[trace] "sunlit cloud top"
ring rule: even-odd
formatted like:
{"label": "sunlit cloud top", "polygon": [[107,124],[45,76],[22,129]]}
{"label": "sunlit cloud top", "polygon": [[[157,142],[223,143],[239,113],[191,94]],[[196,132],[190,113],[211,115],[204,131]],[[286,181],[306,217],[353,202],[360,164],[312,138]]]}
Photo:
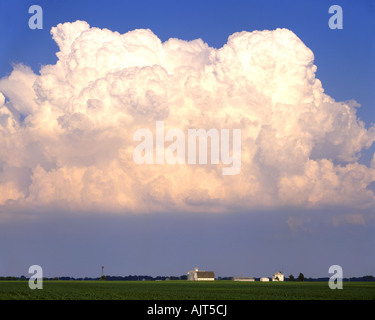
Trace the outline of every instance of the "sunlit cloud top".
{"label": "sunlit cloud top", "polygon": [[[59,48],[57,64],[41,66],[40,74],[35,74],[28,66],[17,64],[10,75],[0,79],[0,204],[3,208],[32,206],[86,211],[103,210],[130,213],[169,211],[226,211],[230,208],[245,208],[286,206],[315,207],[337,204],[359,208],[375,205],[374,193],[366,187],[375,180],[375,157],[369,167],[358,162],[361,150],[369,148],[375,140],[375,126],[367,128],[356,115],[356,100],[340,102],[325,94],[322,84],[315,76],[314,54],[291,30],[283,29],[235,33],[229,37],[227,43],[219,49],[210,47],[202,40],[187,41],[172,38],[163,43],[151,30],[138,29],[122,34],[110,30],[91,27],[84,21],[60,24],[50,31]],[[133,133],[140,128],[155,130],[155,121],[164,121],[166,129],[177,128],[185,132],[191,128],[241,129],[241,172],[236,176],[222,176],[222,164],[194,165],[183,164],[139,165],[133,161],[133,151],[137,143],[133,141]]]}

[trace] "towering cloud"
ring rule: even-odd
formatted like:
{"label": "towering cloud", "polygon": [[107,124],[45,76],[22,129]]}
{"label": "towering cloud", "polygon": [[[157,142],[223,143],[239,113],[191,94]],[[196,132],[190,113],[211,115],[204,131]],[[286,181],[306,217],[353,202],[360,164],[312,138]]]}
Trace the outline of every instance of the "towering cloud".
{"label": "towering cloud", "polygon": [[[375,127],[366,128],[356,115],[357,102],[338,102],[325,94],[321,83],[315,76],[314,54],[291,30],[283,29],[234,33],[221,49],[211,48],[201,40],[187,41],[172,38],[163,43],[151,30],[135,30],[124,34],[91,27],[82,20],[53,27],[51,33],[59,48],[57,64],[42,66],[38,75],[25,65],[16,65],[12,73],[0,81],[0,204],[3,208],[33,206],[76,210],[106,210],[126,213],[153,212],[165,210],[202,211],[226,211],[230,208],[272,207],[281,205],[306,207],[341,204],[355,208],[374,206],[375,196],[367,187],[375,178],[375,168],[357,163],[360,151],[371,146],[375,139]],[[241,173],[233,176],[222,176],[223,164],[194,165],[182,164],[135,164],[132,153],[138,142],[133,142],[133,135],[140,127],[154,131],[156,121],[163,121],[166,129],[177,128],[185,132],[189,129],[241,129]]]}

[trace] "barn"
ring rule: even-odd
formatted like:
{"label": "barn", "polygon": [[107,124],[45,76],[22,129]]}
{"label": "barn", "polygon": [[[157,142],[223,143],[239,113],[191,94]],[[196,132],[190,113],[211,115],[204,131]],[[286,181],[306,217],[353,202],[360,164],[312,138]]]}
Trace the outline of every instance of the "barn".
{"label": "barn", "polygon": [[188,272],[187,276],[187,280],[194,281],[213,281],[215,280],[215,276],[213,271],[208,271],[200,270],[199,271],[197,267],[193,270]]}

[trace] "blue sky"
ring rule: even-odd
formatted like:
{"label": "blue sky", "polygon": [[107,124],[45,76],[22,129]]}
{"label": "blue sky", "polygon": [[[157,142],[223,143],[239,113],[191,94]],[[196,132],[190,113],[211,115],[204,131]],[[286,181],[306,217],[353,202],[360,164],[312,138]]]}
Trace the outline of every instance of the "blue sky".
{"label": "blue sky", "polygon": [[[295,276],[300,272],[312,277],[327,277],[330,264],[341,264],[344,268],[344,276],[357,276],[375,273],[374,240],[374,219],[365,225],[337,223],[333,226],[327,222],[339,212],[353,213],[350,209],[343,207],[327,208],[302,212],[302,222],[292,232],[287,218],[301,216],[297,209],[283,208],[269,212],[255,209],[252,215],[233,209],[233,215],[218,216],[202,215],[200,225],[193,223],[194,219],[182,213],[174,214],[165,212],[152,216],[85,215],[77,217],[58,210],[45,219],[17,219],[10,223],[0,223],[0,252],[6,252],[0,262],[0,275],[25,275],[29,265],[38,264],[45,266],[46,276],[100,276],[100,266],[105,264],[108,274],[117,275],[139,274],[162,275],[180,275],[197,266],[203,269],[212,269],[220,276],[259,276],[270,275],[278,269]],[[316,77],[321,80],[325,92],[337,101],[355,100],[362,105],[357,111],[357,116],[369,127],[375,120],[375,2],[371,0],[355,1],[299,1],[295,0],[237,1],[71,1],[10,1],[0,0],[0,78],[9,75],[15,62],[30,66],[36,74],[42,65],[56,64],[58,47],[51,37],[50,29],[60,23],[81,20],[87,21],[91,27],[105,28],[123,33],[140,28],[149,28],[163,41],[173,38],[192,40],[200,38],[210,46],[220,48],[227,42],[228,36],[236,32],[283,28],[291,29],[315,54]],[[330,30],[328,7],[334,4],[342,5],[344,17],[344,30]],[[43,9],[43,30],[31,30],[28,26],[28,7],[38,3]],[[359,162],[369,165],[375,150],[374,144],[369,150],[364,150]],[[39,209],[32,207],[25,210],[36,216]],[[327,215],[321,220],[324,211]]]}

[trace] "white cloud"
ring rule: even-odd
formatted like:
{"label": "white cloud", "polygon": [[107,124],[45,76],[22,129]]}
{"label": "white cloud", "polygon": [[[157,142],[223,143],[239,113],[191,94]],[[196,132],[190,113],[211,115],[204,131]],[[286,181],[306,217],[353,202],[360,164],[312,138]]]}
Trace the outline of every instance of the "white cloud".
{"label": "white cloud", "polygon": [[345,214],[340,216],[336,216],[332,217],[332,223],[334,226],[338,226],[342,224],[347,224],[360,225],[365,226],[366,224],[366,219],[363,214],[355,213],[351,214]]}
{"label": "white cloud", "polygon": [[[234,33],[221,49],[211,48],[200,39],[192,41],[170,39],[163,43],[151,30],[136,30],[123,34],[106,29],[92,28],[84,21],[60,24],[50,31],[59,48],[57,64],[42,67],[38,76],[28,67],[16,64],[12,73],[0,80],[0,202],[4,207],[13,199],[12,205],[60,206],[76,210],[107,210],[136,213],[175,209],[189,211],[209,210],[222,211],[235,207],[250,208],[264,206],[271,207],[283,205],[305,207],[342,204],[354,207],[372,207],[375,202],[374,194],[365,188],[375,179],[375,166],[368,167],[357,162],[360,151],[371,146],[375,138],[375,126],[367,129],[356,115],[356,101],[338,102],[325,94],[321,83],[315,76],[314,54],[292,31],[285,29]],[[241,174],[234,176],[223,176],[221,165],[136,165],[131,155],[137,143],[132,140],[134,132],[140,128],[154,129],[156,120],[164,120],[166,129],[175,128],[185,131],[189,128],[242,129],[242,157]]]}

